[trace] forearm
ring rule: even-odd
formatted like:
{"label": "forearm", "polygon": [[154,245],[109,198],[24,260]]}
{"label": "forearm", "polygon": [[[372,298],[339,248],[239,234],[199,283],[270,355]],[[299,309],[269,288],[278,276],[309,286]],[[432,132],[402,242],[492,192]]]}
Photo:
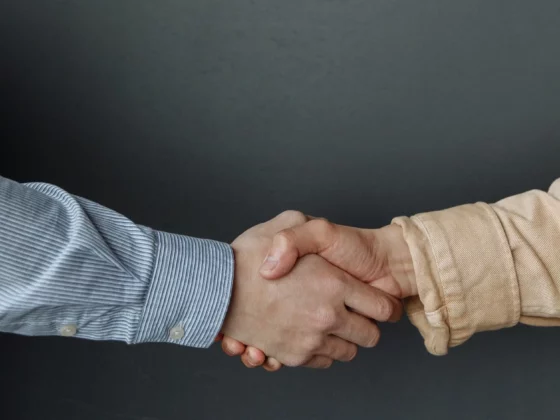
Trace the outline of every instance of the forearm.
{"label": "forearm", "polygon": [[532,191],[502,200],[492,206],[498,217],[505,232],[519,286],[520,302],[520,321],[532,325],[560,325],[560,178],[551,187],[548,193],[541,191]]}
{"label": "forearm", "polygon": [[557,325],[560,312],[560,260],[557,255],[560,248],[560,204],[557,184],[549,193],[533,191],[511,197],[491,205],[481,203],[462,206],[438,212],[425,213],[409,218],[397,218],[393,222],[402,226],[413,257],[419,296],[408,300],[407,309],[412,322],[417,326],[424,337],[428,350],[435,354],[445,354],[448,348],[461,344],[476,332],[513,326],[520,321],[538,325]]}
{"label": "forearm", "polygon": [[[82,198],[75,197],[52,185],[42,184],[22,185],[0,177],[0,330],[29,335],[56,335],[71,331],[64,326],[76,326],[76,337],[101,340],[119,340],[131,343],[151,341],[170,342],[199,347],[209,346],[218,332],[228,306],[233,275],[233,258],[230,247],[226,244],[160,232],[135,224],[119,214]],[[170,336],[170,329],[184,333]]]}

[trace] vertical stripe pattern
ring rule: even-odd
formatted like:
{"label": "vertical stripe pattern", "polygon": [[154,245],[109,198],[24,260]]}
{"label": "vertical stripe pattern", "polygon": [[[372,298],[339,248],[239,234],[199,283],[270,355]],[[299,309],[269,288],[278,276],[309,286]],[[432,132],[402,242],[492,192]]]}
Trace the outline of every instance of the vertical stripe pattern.
{"label": "vertical stripe pattern", "polygon": [[[64,325],[77,325],[77,337],[98,340],[117,340],[129,343],[152,342],[172,342],[188,346],[208,347],[219,330],[228,307],[233,277],[233,254],[228,244],[161,232],[137,225],[118,213],[85,199],[73,196],[53,185],[37,183],[23,185],[0,177],[0,330],[27,335],[58,335]],[[184,338],[170,339],[169,330],[178,326],[185,330]]]}

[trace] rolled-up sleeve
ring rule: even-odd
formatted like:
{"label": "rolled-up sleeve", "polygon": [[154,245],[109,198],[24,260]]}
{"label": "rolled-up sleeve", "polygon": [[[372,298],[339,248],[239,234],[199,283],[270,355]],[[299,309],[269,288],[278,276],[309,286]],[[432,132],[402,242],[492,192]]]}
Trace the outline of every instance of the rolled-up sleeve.
{"label": "rolled-up sleeve", "polygon": [[53,185],[37,183],[23,185],[0,177],[0,329],[5,332],[29,335],[67,335],[96,340],[117,340],[129,343],[167,342],[196,347],[208,347],[221,328],[229,303],[233,278],[233,254],[229,244],[157,231],[134,223],[125,217],[96,203],[72,195]]}
{"label": "rolled-up sleeve", "polygon": [[428,351],[436,355],[446,354],[449,348],[462,344],[477,332],[510,327],[520,322],[532,325],[560,325],[560,181],[556,181],[548,192],[531,191],[504,199],[494,204],[479,203],[465,205],[441,211],[396,218],[392,222],[401,226],[412,255],[419,295],[408,299],[406,303],[409,318],[422,334]]}

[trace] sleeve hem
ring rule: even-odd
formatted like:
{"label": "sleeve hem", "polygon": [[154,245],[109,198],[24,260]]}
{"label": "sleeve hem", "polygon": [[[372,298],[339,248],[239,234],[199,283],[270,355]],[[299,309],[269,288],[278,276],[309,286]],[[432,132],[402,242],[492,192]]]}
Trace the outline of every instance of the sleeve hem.
{"label": "sleeve hem", "polygon": [[406,240],[411,250],[418,285],[419,297],[407,300],[407,310],[412,323],[419,328],[431,353],[441,355],[447,353],[448,348],[462,344],[476,332],[498,329],[518,324],[520,316],[520,301],[518,284],[510,248],[502,226],[497,216],[488,204],[478,203],[458,207],[438,212],[426,213],[409,218],[397,218],[393,222],[402,226]]}
{"label": "sleeve hem", "polygon": [[[142,313],[135,343],[150,342],[165,342],[200,348],[209,347],[214,341],[223,323],[230,301],[233,280],[234,266],[233,253],[229,244],[156,231],[155,236],[157,246],[152,278]],[[176,331],[175,335],[171,334],[172,328]]]}

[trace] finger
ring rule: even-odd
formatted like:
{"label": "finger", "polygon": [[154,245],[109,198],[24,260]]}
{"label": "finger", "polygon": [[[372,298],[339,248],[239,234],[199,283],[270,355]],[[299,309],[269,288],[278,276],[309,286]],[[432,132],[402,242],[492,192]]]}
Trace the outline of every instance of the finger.
{"label": "finger", "polygon": [[227,354],[231,356],[239,356],[243,354],[245,350],[246,346],[242,343],[228,336],[224,336],[222,342],[222,350]]}
{"label": "finger", "polygon": [[309,222],[302,225],[288,228],[281,231],[274,236],[272,245],[263,265],[261,266],[260,273],[263,277],[270,279],[275,279],[283,276],[290,272],[299,257],[313,253],[318,254],[323,249],[328,248],[332,241],[331,230],[326,231],[323,227],[324,223],[329,224],[325,220],[314,219]]}
{"label": "finger", "polygon": [[248,368],[254,368],[258,366],[253,365],[248,358],[248,357],[247,353],[243,353],[242,357],[241,355],[241,360],[244,365]]}
{"label": "finger", "polygon": [[260,366],[264,364],[266,360],[266,355],[260,350],[256,348],[251,346],[247,346],[245,353],[247,361],[253,366]]}
{"label": "finger", "polygon": [[356,344],[347,341],[341,338],[334,336],[330,336],[326,338],[325,345],[316,353],[322,356],[326,356],[331,359],[336,360],[347,362],[352,360],[357,354],[357,348]]}
{"label": "finger", "polygon": [[223,339],[224,335],[223,333],[220,333],[215,337],[214,342],[222,341],[221,340]]}
{"label": "finger", "polygon": [[303,365],[304,367],[320,369],[324,369],[328,368],[332,365],[333,361],[331,358],[324,356],[314,356],[313,358],[309,360],[306,364]]}
{"label": "finger", "polygon": [[277,233],[273,239],[273,243],[267,257],[260,270],[260,274],[267,279],[277,279],[289,273],[295,264],[298,258],[308,254],[318,254],[333,264],[359,278],[365,280],[371,278],[378,266],[375,260],[374,246],[375,242],[372,236],[371,231],[333,224],[323,219],[313,219],[301,226],[294,226]]}
{"label": "finger", "polygon": [[345,340],[363,347],[374,347],[378,343],[380,336],[380,330],[374,322],[361,315],[347,311],[343,324],[337,329],[331,333]]}
{"label": "finger", "polygon": [[345,299],[345,304],[354,311],[367,317],[379,321],[398,321],[402,315],[402,303],[397,299],[374,287],[360,281],[345,273],[348,287]]}
{"label": "finger", "polygon": [[387,275],[368,283],[372,286],[378,289],[383,291],[388,294],[396,297],[403,296],[403,293],[407,293],[403,289],[401,284],[394,279],[391,275]]}
{"label": "finger", "polygon": [[282,364],[277,360],[271,357],[268,357],[263,365],[264,369],[270,372],[274,372],[279,370],[282,366]]}

